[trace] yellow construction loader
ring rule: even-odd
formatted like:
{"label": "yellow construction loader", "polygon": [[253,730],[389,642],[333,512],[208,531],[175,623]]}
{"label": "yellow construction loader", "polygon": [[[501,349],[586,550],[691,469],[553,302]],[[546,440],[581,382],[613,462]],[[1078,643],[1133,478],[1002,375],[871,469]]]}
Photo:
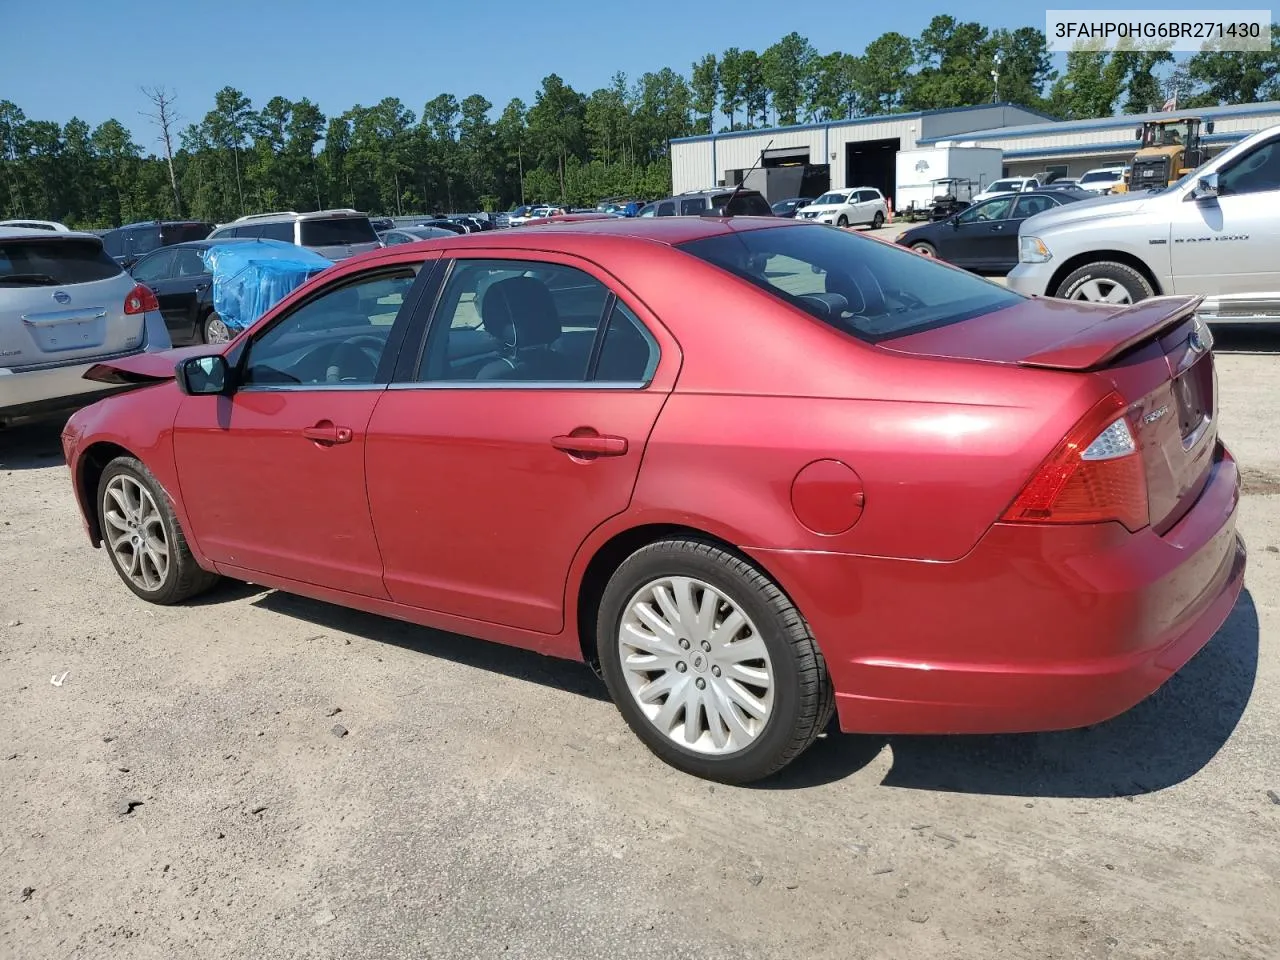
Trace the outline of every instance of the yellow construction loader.
{"label": "yellow construction loader", "polygon": [[[1201,165],[1209,158],[1201,133],[1202,122],[1200,117],[1175,115],[1168,118],[1146,121],[1134,133],[1140,145],[1122,182],[1112,187],[1112,194],[1167,186]],[[1203,124],[1204,134],[1213,134],[1213,120]]]}

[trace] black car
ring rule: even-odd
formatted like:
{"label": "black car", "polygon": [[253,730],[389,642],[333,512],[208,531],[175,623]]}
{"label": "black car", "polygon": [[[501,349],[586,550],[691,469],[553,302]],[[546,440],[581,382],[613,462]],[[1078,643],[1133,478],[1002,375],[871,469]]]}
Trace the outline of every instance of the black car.
{"label": "black car", "polygon": [[416,226],[412,227],[400,227],[379,233],[379,238],[386,246],[390,246],[416,242],[427,239],[434,239],[444,237],[452,237],[457,234],[453,231],[434,226]]}
{"label": "black car", "polygon": [[1003,194],[978,202],[944,219],[911,228],[899,235],[896,242],[926,256],[939,258],[977,273],[1006,274],[1018,263],[1018,228],[1022,221],[1036,214],[1069,203],[1095,198],[1089,191],[1059,189],[1030,191],[1016,194]]}
{"label": "black car", "polygon": [[799,209],[813,202],[814,198],[792,198],[773,203],[771,208],[775,216],[786,218],[794,218]]}
{"label": "black car", "polygon": [[216,241],[204,240],[176,244],[156,250],[138,259],[128,271],[134,280],[145,285],[155,293],[165,322],[175,346],[225,342],[230,339],[231,331],[214,310],[212,299],[212,277],[201,255],[212,246],[232,243],[255,242],[249,238],[224,238]]}
{"label": "black car", "polygon": [[166,246],[207,238],[216,226],[212,223],[197,221],[150,221],[130,224],[101,232],[104,250],[127,270],[143,256]]}
{"label": "black car", "polygon": [[370,222],[376,232],[380,233],[395,228],[395,224],[393,219],[389,217],[371,217]]}

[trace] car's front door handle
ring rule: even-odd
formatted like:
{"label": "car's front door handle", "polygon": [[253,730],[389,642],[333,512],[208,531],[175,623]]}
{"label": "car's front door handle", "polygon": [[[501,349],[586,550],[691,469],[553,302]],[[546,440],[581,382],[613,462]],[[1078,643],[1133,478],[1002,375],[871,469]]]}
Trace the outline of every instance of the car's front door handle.
{"label": "car's front door handle", "polygon": [[599,456],[619,456],[627,454],[628,442],[624,437],[589,434],[584,436],[564,435],[553,437],[550,442],[557,449],[571,453],[584,453]]}
{"label": "car's front door handle", "polygon": [[352,440],[352,432],[350,428],[336,426],[330,421],[324,420],[311,427],[303,428],[302,434],[305,438],[324,445],[330,445],[347,443]]}

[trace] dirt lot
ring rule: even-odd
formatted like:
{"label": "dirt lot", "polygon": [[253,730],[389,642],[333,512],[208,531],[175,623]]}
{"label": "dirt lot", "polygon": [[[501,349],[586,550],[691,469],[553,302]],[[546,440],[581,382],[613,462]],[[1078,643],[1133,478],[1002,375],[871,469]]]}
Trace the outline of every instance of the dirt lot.
{"label": "dirt lot", "polygon": [[1222,432],[1250,473],[1241,524],[1251,550],[1247,589],[1226,628],[1165,690],[1125,716],[1094,729],[1055,735],[964,739],[835,737],[821,742],[780,780],[755,789],[716,788],[663,767],[635,741],[586,669],[252,588],[227,586],[198,605],[166,611],[138,603],[81,535],[53,428],[0,435],[0,570],[0,957],[28,960],[63,958],[608,958],[1120,958],[1271,960],[1280,955],[1280,457],[1278,357],[1246,354],[1221,356]]}

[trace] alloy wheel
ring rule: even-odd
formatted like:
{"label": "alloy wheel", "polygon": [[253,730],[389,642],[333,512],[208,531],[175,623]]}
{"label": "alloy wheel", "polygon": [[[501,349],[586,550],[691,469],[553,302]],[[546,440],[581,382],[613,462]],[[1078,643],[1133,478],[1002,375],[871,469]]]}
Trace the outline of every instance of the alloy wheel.
{"label": "alloy wheel", "polygon": [[776,683],[765,641],[741,606],[712,585],[695,578],[675,576],[652,580],[635,593],[624,608],[617,639],[620,662],[629,692],[651,725],[675,744],[697,753],[720,756],[735,753],[751,745],[763,732],[773,712]]}
{"label": "alloy wheel", "polygon": [[213,314],[206,320],[205,329],[205,341],[210,344],[231,342],[231,332],[228,326],[220,316]]}
{"label": "alloy wheel", "polygon": [[170,561],[167,535],[160,510],[150,492],[134,477],[121,473],[110,480],[104,492],[103,514],[106,539],[120,569],[129,580],[144,591],[156,591],[162,587],[168,575]]}
{"label": "alloy wheel", "polygon": [[1071,299],[1084,301],[1114,304],[1132,304],[1132,298],[1128,290],[1119,282],[1106,278],[1096,278],[1084,282],[1072,292]]}

